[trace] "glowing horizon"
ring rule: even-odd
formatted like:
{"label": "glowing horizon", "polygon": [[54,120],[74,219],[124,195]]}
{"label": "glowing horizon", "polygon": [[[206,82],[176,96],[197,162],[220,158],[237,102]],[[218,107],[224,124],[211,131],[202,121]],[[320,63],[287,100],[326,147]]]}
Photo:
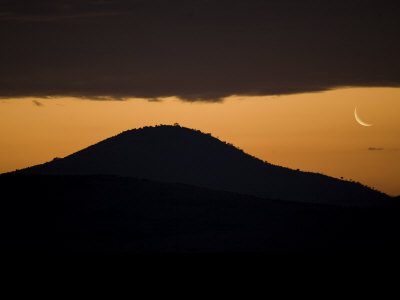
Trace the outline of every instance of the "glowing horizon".
{"label": "glowing horizon", "polygon": [[[274,164],[301,170],[321,173],[338,178],[351,179],[375,188],[391,195],[400,195],[400,189],[397,176],[400,171],[400,122],[397,114],[400,110],[400,88],[343,88],[321,92],[275,96],[232,96],[219,103],[199,102],[184,102],[174,97],[165,98],[155,102],[142,99],[134,99],[123,101],[91,101],[74,98],[39,98],[5,99],[0,101],[0,173],[6,172],[49,161],[56,157],[64,157],[104,139],[130,129],[161,124],[173,124],[177,122],[182,126],[201,130],[242,149],[247,153]],[[362,119],[374,124],[371,128],[357,124],[353,114],[355,106]]]}

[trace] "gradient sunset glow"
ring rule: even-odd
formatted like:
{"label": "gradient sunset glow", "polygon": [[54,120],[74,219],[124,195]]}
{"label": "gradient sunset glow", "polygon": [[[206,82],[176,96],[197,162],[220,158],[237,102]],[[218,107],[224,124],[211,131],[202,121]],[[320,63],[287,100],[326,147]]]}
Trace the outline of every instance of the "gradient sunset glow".
{"label": "gradient sunset glow", "polygon": [[[160,124],[172,124],[177,122],[182,126],[198,129],[211,134],[242,149],[246,152],[268,162],[296,169],[321,173],[335,177],[358,181],[392,195],[400,195],[400,185],[397,177],[400,172],[400,120],[397,115],[400,110],[400,88],[342,88],[323,92],[275,96],[232,96],[225,98],[220,102],[184,102],[175,97],[162,98],[158,101],[150,101],[143,99],[132,99],[121,101],[93,101],[74,98],[30,98],[4,99],[0,101],[0,173],[23,168],[51,160],[55,157],[63,157],[95,143],[129,129]],[[361,126],[356,121],[353,113],[356,106],[359,117],[366,122],[375,124],[370,127]]]}

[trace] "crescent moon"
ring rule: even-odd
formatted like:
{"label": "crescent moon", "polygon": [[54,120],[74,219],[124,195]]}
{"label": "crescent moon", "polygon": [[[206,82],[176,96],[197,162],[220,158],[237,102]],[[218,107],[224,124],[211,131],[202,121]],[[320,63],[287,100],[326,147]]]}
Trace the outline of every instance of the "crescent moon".
{"label": "crescent moon", "polygon": [[358,123],[363,126],[373,126],[373,124],[369,124],[362,121],[359,117],[357,113],[357,107],[356,107],[354,112],[355,118]]}

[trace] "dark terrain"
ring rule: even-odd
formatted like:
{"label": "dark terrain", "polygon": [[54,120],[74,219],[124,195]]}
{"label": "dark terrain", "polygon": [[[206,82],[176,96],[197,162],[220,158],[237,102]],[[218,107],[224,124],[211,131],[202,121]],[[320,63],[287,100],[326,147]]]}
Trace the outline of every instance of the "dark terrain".
{"label": "dark terrain", "polygon": [[101,253],[116,254],[139,253],[291,253],[346,254],[353,253],[360,255],[381,253],[390,254],[398,250],[397,242],[400,231],[400,222],[397,208],[391,207],[360,208],[338,207],[263,199],[234,193],[217,191],[187,185],[166,183],[111,176],[59,176],[37,175],[0,175],[0,191],[11,196],[2,199],[0,214],[2,236],[1,251],[6,254],[29,254]]}
{"label": "dark terrain", "polygon": [[127,131],[62,159],[0,176],[0,188],[2,192],[0,215],[2,242],[0,248],[3,254],[55,254],[88,253],[111,254],[144,253],[299,253],[377,255],[396,255],[400,226],[398,197],[393,198],[357,183],[344,181],[319,174],[296,171],[269,164],[247,154],[233,146],[201,132],[177,126],[159,126]]}

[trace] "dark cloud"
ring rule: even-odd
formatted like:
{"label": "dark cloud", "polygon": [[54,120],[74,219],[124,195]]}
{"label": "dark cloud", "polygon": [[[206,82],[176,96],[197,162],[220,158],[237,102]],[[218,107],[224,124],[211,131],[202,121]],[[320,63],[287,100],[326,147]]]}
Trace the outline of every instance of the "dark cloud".
{"label": "dark cloud", "polygon": [[305,1],[283,0],[277,1],[255,0],[237,1],[233,0],[161,1],[140,0],[91,1],[87,0],[71,1],[4,1],[0,0],[0,35],[2,43],[0,50],[0,97],[44,96],[72,96],[101,99],[136,97],[157,98],[168,96],[179,96],[189,101],[201,100],[214,101],[233,94],[250,95],[271,95],[324,90],[342,86],[400,86],[400,13],[396,1]]}
{"label": "dark cloud", "polygon": [[370,147],[369,146],[368,150],[373,151],[379,151],[384,150],[384,148]]}

